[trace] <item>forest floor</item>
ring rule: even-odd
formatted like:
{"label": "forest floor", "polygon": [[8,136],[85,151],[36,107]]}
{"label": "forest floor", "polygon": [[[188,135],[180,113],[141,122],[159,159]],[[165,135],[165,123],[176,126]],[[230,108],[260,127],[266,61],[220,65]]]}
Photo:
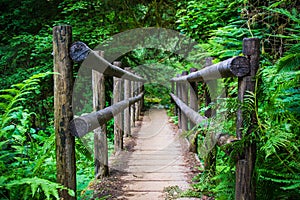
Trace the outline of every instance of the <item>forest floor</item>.
{"label": "forest floor", "polygon": [[184,198],[180,197],[180,193],[190,188],[192,178],[199,173],[198,169],[201,164],[196,158],[194,154],[188,151],[188,144],[178,129],[177,126],[170,122],[165,110],[161,109],[151,109],[145,112],[141,120],[136,122],[136,126],[132,130],[132,137],[125,138],[124,145],[125,150],[112,156],[109,161],[110,171],[110,176],[100,181],[94,185],[95,194],[94,198],[101,198],[127,200],[139,200],[137,199],[145,200],[150,199],[165,200],[178,199],[182,200],[187,199],[200,199],[198,198]]}

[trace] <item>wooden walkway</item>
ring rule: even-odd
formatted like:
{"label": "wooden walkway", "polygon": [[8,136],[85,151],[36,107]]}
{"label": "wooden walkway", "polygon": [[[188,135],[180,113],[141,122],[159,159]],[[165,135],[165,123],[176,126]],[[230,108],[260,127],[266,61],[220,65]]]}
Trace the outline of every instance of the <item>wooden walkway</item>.
{"label": "wooden walkway", "polygon": [[154,200],[165,199],[163,191],[165,187],[176,186],[182,189],[190,188],[187,182],[187,173],[189,173],[189,169],[184,160],[183,152],[186,151],[183,138],[181,138],[175,133],[170,124],[165,110],[159,109],[153,109],[146,112],[143,119],[142,124],[139,131],[132,134],[136,139],[136,146],[134,147],[134,151],[124,151],[110,160],[110,166],[118,170],[127,172],[122,178],[126,184],[123,186],[124,196],[120,197],[120,199],[152,199]]}

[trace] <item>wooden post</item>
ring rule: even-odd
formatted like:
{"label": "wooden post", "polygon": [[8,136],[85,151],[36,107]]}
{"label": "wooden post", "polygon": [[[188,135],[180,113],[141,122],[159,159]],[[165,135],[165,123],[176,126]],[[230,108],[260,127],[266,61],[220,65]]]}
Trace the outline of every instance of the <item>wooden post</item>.
{"label": "wooden post", "polygon": [[[54,72],[59,74],[54,74],[54,125],[56,140],[56,155],[57,177],[57,182],[70,189],[74,190],[76,195],[76,173],[75,150],[75,138],[71,134],[69,128],[69,124],[73,117],[72,106],[73,73],[72,72],[73,64],[69,56],[69,50],[72,40],[72,30],[71,26],[57,26],[53,28],[53,44],[54,66]],[[59,190],[59,195],[61,199],[66,199],[75,200],[77,196],[71,197],[67,190]]]}
{"label": "wooden post", "polygon": [[[139,103],[140,102],[136,102],[135,105],[136,110],[135,111],[135,121],[138,121],[139,119],[139,106],[140,108]],[[136,97],[139,93],[139,82],[135,82],[135,95]]]}
{"label": "wooden post", "polygon": [[[206,82],[203,82],[203,87],[205,99],[205,105],[208,106],[214,101],[215,101],[215,99],[217,87],[217,80],[210,80]],[[204,165],[205,169],[209,171],[212,176],[215,174],[216,170],[216,164],[217,148],[215,147],[214,146],[208,154],[204,162]],[[214,117],[216,114],[216,113],[215,109],[209,108],[209,109],[205,111],[205,116],[208,118]],[[213,64],[212,61],[213,59],[210,57],[209,56],[206,60],[206,65],[205,67],[211,66]]]}
{"label": "wooden post", "polygon": [[[130,112],[131,114],[130,106],[124,110],[124,136],[126,137],[131,136],[131,125],[130,121],[131,116]],[[130,80],[124,80],[124,99],[129,99],[131,96],[131,85],[132,85]],[[125,68],[125,70],[129,70],[129,68]]]}
{"label": "wooden post", "polygon": [[[171,93],[176,94],[175,88],[176,84],[176,82],[172,81],[171,82]],[[177,107],[176,103],[174,107],[173,114],[175,116],[177,116]],[[171,103],[174,104],[175,103],[173,99],[171,97]]]}
{"label": "wooden post", "polygon": [[[190,91],[190,106],[193,110],[198,111],[198,83],[196,82],[191,82],[190,85],[189,89]],[[198,70],[195,68],[191,68],[190,71],[190,73],[195,72]],[[191,130],[195,125],[194,123],[190,122],[191,123],[190,125]]]}
{"label": "wooden post", "polygon": [[[203,87],[205,99],[205,105],[207,106],[213,101],[215,101],[214,98],[215,97],[217,96],[216,91],[217,93],[217,80],[208,80],[210,81],[203,82]],[[209,109],[205,111],[205,116],[209,118],[215,116],[216,112],[214,109],[210,108]],[[212,62],[213,58],[212,57],[208,57],[207,59],[206,57],[206,62],[205,67],[211,66],[213,64]]]}
{"label": "wooden post", "polygon": [[[108,176],[109,172],[108,167],[108,154],[107,137],[107,133],[106,124],[105,124],[100,127],[94,130],[94,149],[95,171],[95,175],[96,179],[101,178]],[[93,97],[93,109],[94,111],[98,111],[102,109],[104,109],[106,100],[105,97],[105,76],[97,71],[93,70],[92,71],[92,75]],[[101,57],[104,57],[104,53],[105,52],[102,51],[98,52]]]}
{"label": "wooden post", "polygon": [[[144,95],[141,101],[141,105],[140,103],[141,107],[141,111],[144,111],[144,106],[145,108],[144,101],[144,96],[146,95]],[[141,93],[145,94],[145,88],[144,83],[141,83]]]}
{"label": "wooden post", "polygon": [[[181,97],[183,102],[188,105],[188,94],[187,83],[182,83],[181,86]],[[188,129],[188,119],[186,115],[182,112],[181,113],[181,119],[182,123],[181,121],[182,129],[183,131],[187,131]],[[182,71],[182,76],[184,76],[188,74],[187,70],[186,72],[185,70],[183,73]]]}
{"label": "wooden post", "polygon": [[[191,82],[189,86],[190,94],[190,106],[194,111],[198,112],[198,82]],[[198,141],[197,139],[198,135],[195,131],[195,134],[191,135],[190,141],[190,145],[189,150],[190,152],[197,153],[198,149]],[[196,125],[190,119],[190,129],[193,129]],[[190,71],[190,73],[195,72],[198,70],[195,68],[191,68]]]}
{"label": "wooden post", "polygon": [[[178,120],[178,126],[180,130],[182,127],[181,111],[179,107],[176,105]],[[181,92],[181,85],[183,85],[179,82],[176,82],[176,96],[180,98],[181,99],[182,99]],[[180,77],[179,73],[178,75],[177,73],[176,77]]]}
{"label": "wooden post", "polygon": [[[132,104],[134,105],[131,105],[131,114],[130,119],[131,117],[131,123],[134,128],[135,126],[135,116],[136,108],[136,104]],[[136,90],[135,85],[136,87],[135,82],[133,82],[133,84],[131,86],[131,94],[132,96],[136,96]]]}
{"label": "wooden post", "polygon": [[[123,131],[122,118],[122,114],[120,113],[114,116],[114,149],[115,153],[119,152],[119,151],[123,150]],[[121,98],[122,92],[121,88],[122,82],[122,80],[123,79],[114,77],[113,80],[114,80],[113,97],[113,104],[115,104],[119,102]],[[114,61],[116,62],[112,63],[116,66],[120,67],[121,66],[121,62]]]}
{"label": "wooden post", "polygon": [[[252,109],[250,119],[251,117],[251,124],[246,131],[247,136],[249,136],[249,140],[245,142],[245,146],[244,151],[239,157],[236,168],[236,183],[235,200],[255,200],[256,192],[256,178],[254,172],[255,163],[256,159],[256,146],[255,142],[251,141],[253,132],[257,123],[255,115],[255,110]],[[243,41],[243,53],[248,59],[250,63],[250,73],[249,75],[239,79],[239,90],[238,99],[242,104],[244,100],[244,96],[246,91],[255,92],[255,79],[256,73],[259,67],[260,43],[259,39],[255,38],[245,38]],[[240,140],[242,138],[243,120],[244,114],[241,108],[237,111],[237,136]]]}
{"label": "wooden post", "polygon": [[[138,116],[137,121],[141,120],[139,118],[141,114],[142,103],[140,100],[138,103]],[[142,82],[137,82],[137,87],[138,93],[139,95],[142,91]]]}
{"label": "wooden post", "polygon": [[[144,102],[144,98],[143,100],[139,101],[139,117],[141,115],[143,107]],[[142,92],[144,92],[144,83],[140,82],[139,83],[139,94]]]}

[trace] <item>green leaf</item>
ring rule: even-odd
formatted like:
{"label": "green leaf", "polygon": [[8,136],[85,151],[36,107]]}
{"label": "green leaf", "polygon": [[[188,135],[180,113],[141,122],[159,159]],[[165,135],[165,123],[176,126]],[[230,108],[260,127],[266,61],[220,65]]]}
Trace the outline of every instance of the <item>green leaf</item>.
{"label": "green leaf", "polygon": [[0,94],[0,98],[4,99],[9,101],[13,99],[13,96],[12,96],[8,94],[2,94],[1,96]]}
{"label": "green leaf", "polygon": [[74,190],[70,189],[68,189],[68,194],[73,197],[75,196],[75,194]]}
{"label": "green leaf", "polygon": [[4,131],[8,131],[13,130],[15,129],[15,125],[10,125],[8,126],[7,126],[1,129]]}

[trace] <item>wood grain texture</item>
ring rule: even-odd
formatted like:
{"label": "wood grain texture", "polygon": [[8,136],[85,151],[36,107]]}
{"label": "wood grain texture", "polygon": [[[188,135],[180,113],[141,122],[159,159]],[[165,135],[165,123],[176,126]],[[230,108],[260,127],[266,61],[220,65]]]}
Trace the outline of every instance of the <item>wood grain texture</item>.
{"label": "wood grain texture", "polygon": [[[69,50],[72,40],[72,30],[71,26],[57,26],[53,28],[53,44],[54,66],[54,72],[58,74],[54,74],[54,122],[56,141],[56,155],[57,177],[57,182],[68,188],[72,189],[76,192],[76,175],[75,152],[75,138],[71,134],[69,128],[69,124],[73,117],[72,108],[72,99],[73,77],[73,63],[69,56]],[[59,193],[60,198],[65,199],[77,199],[69,195],[67,190],[60,190]]]}

